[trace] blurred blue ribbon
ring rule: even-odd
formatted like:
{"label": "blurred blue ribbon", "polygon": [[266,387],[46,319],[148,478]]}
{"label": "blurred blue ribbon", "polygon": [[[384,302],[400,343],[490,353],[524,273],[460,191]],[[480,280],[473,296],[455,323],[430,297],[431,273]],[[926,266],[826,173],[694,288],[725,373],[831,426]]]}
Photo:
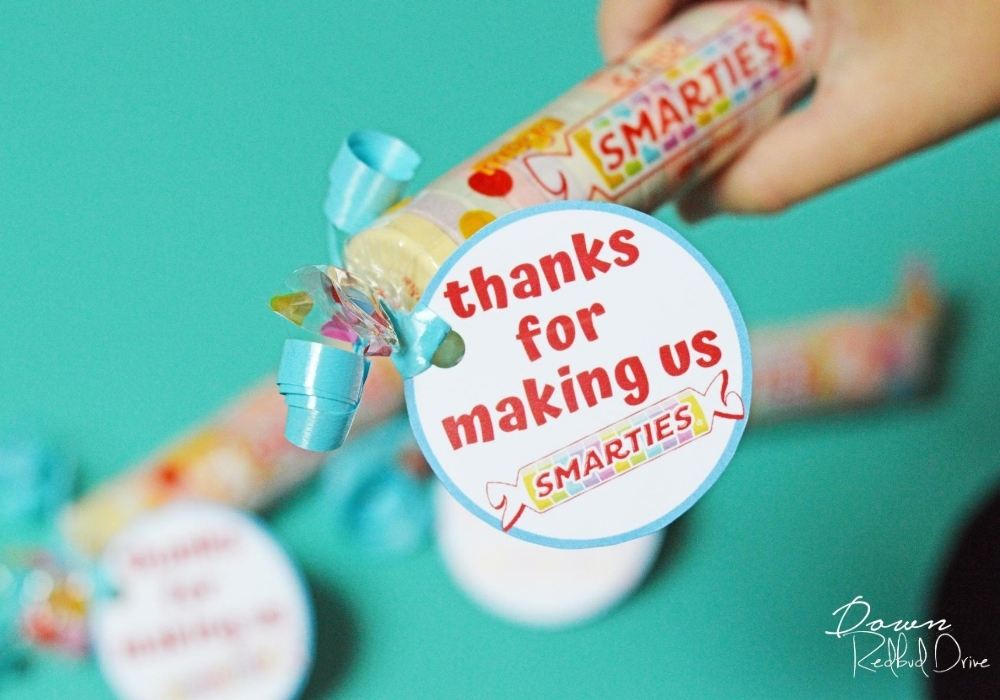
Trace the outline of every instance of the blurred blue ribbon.
{"label": "blurred blue ribbon", "polygon": [[330,459],[323,473],[323,505],[328,515],[356,544],[371,554],[401,556],[415,551],[428,539],[432,518],[430,495],[426,483],[422,483],[402,466],[407,450],[418,450],[406,415],[401,415],[354,440]]}
{"label": "blurred blue ribbon", "polygon": [[5,524],[29,521],[39,522],[54,515],[71,496],[75,473],[74,463],[60,452],[39,426],[27,420],[22,420],[6,427],[0,434],[0,529]]}

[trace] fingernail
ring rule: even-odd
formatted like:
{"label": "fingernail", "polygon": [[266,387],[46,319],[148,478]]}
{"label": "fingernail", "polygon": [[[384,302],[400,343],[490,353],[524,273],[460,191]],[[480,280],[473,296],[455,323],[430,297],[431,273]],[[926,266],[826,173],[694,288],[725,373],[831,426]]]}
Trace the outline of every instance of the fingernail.
{"label": "fingernail", "polygon": [[677,212],[682,219],[689,223],[696,223],[715,215],[719,213],[719,209],[715,200],[712,196],[706,193],[697,193],[682,200],[677,203]]}

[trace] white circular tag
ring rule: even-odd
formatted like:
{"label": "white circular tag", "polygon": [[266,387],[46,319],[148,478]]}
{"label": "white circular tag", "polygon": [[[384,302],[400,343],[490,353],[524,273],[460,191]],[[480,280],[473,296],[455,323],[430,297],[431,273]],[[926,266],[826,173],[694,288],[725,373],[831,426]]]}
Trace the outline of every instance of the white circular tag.
{"label": "white circular tag", "polygon": [[197,502],[168,506],[134,522],[109,544],[99,564],[118,595],[98,600],[92,609],[90,622],[94,648],[102,672],[118,696],[126,700],[288,700],[298,695],[310,669],[313,644],[313,616],[301,578],[286,554],[265,530],[248,516],[215,504]]}
{"label": "white circular tag", "polygon": [[511,538],[478,520],[449,495],[443,487],[438,486],[435,494],[437,543],[444,563],[456,584],[474,601],[497,616],[518,624],[550,628],[581,624],[603,614],[620,603],[640,585],[653,565],[663,539],[663,530],[640,538],[607,547],[557,550]]}
{"label": "white circular tag", "polygon": [[434,367],[406,381],[407,405],[418,443],[451,495],[481,519],[522,539],[551,546],[571,548],[612,544],[653,532],[681,515],[714,483],[731,458],[743,432],[750,399],[751,365],[746,327],[731,294],[718,274],[686,240],[659,220],[624,207],[596,202],[561,202],[535,207],[506,216],[483,228],[449,259],[424,292],[422,302],[447,322],[465,341],[466,355],[455,368]]}

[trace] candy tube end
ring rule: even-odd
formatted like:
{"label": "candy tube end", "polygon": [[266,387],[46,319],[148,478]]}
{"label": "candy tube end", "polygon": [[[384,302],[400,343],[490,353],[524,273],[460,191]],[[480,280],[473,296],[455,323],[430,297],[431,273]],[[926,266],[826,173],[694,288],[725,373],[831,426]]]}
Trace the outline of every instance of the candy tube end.
{"label": "candy tube end", "polygon": [[431,364],[441,368],[450,368],[456,366],[464,356],[465,352],[465,346],[464,339],[457,333],[453,330],[449,330],[446,336],[433,355],[431,359]]}

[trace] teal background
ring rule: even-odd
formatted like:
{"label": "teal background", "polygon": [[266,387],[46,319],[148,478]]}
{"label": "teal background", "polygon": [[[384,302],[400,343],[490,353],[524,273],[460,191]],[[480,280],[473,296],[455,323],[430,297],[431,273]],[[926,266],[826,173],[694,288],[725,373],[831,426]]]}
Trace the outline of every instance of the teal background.
{"label": "teal background", "polygon": [[[81,460],[84,487],[111,476],[213,410],[276,365],[286,328],[266,310],[269,295],[295,266],[323,261],[326,172],[341,139],[353,128],[373,127],[403,136],[426,157],[418,185],[429,180],[599,67],[591,3],[514,0],[496,3],[379,1],[375,2],[1,3],[0,11],[0,423],[24,414],[40,416]],[[750,325],[887,302],[894,294],[903,260],[916,253],[932,265],[957,312],[940,392],[928,400],[769,428],[751,428],[724,477],[668,535],[668,546],[652,578],[622,609],[581,629],[554,633],[517,629],[478,610],[454,588],[432,548],[404,561],[374,562],[324,527],[317,491],[307,488],[269,520],[314,584],[321,609],[319,676],[311,697],[505,698],[526,697],[914,698],[926,693],[917,673],[852,678],[850,646],[825,635],[834,609],[861,594],[887,619],[925,617],[941,565],[963,521],[1000,480],[1000,374],[995,361],[1000,334],[1000,127],[995,123],[772,218],[723,218],[693,228],[661,215],[690,238],[727,280]],[[44,659],[23,676],[0,679],[0,696],[33,699],[110,697],[94,665]],[[964,650],[992,658],[998,650]]]}

